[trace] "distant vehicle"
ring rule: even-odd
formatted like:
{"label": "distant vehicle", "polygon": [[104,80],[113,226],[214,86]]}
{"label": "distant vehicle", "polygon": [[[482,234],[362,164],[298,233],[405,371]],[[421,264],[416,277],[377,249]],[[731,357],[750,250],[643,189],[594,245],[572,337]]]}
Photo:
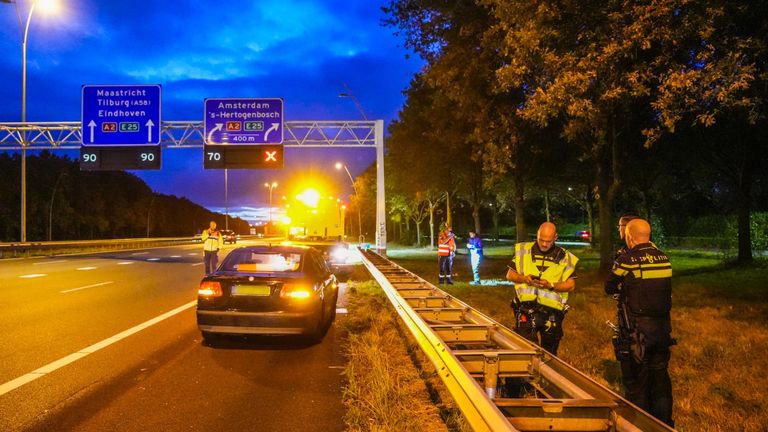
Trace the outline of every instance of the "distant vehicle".
{"label": "distant vehicle", "polygon": [[337,276],[348,274],[352,272],[354,266],[362,263],[359,255],[353,250],[351,250],[349,244],[345,242],[328,240],[324,241],[301,241],[300,244],[310,246],[320,251],[331,269]]}
{"label": "distant vehicle", "polygon": [[193,235],[193,241],[198,243],[202,242],[202,234],[200,233]]}
{"label": "distant vehicle", "polygon": [[239,237],[239,236],[234,233],[234,231],[230,230],[221,230],[221,233],[223,237],[223,243],[225,243],[236,244]]}
{"label": "distant vehicle", "polygon": [[305,246],[263,246],[238,247],[226,257],[216,272],[203,278],[198,289],[197,323],[204,339],[209,340],[220,334],[256,334],[279,335],[301,334],[316,340],[321,340],[327,329],[335,318],[338,293],[338,282],[318,250]]}
{"label": "distant vehicle", "polygon": [[590,232],[585,230],[586,231],[577,231],[576,233],[576,237],[583,240],[590,241],[591,237],[591,233]]}

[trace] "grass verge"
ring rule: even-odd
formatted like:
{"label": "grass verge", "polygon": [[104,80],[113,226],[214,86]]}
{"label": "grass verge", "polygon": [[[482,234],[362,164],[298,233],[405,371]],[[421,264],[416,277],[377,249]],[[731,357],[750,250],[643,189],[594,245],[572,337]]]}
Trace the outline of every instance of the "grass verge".
{"label": "grass verge", "polygon": [[346,379],[343,400],[347,410],[345,421],[349,431],[469,431],[430,362],[424,357],[419,348],[401,324],[389,301],[374,281],[348,281],[348,315],[343,322],[348,335],[346,350],[348,361],[345,371]]}

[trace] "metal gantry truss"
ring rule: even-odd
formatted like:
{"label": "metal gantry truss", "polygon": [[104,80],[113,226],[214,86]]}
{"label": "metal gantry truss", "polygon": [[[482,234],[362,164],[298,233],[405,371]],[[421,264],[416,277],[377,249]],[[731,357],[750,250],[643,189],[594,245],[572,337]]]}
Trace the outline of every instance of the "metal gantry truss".
{"label": "metal gantry truss", "polygon": [[[377,164],[377,200],[375,237],[377,250],[384,251],[386,247],[386,220],[384,186],[384,149],[383,120],[363,121],[346,121],[319,120],[315,121],[284,121],[284,146],[304,148],[318,147],[355,148],[375,148]],[[22,122],[0,123],[0,150],[11,150],[80,149],[82,145],[82,123],[77,120],[67,122]],[[163,121],[161,127],[161,146],[168,148],[200,148],[204,146],[204,121]]]}
{"label": "metal gantry truss", "polygon": [[[288,121],[283,124],[285,128],[284,145],[288,147],[376,147],[376,129],[377,121]],[[82,141],[82,122],[29,122],[27,123],[0,123],[0,150],[20,150],[24,147],[28,150],[59,149],[80,149]],[[204,146],[203,133],[203,121],[162,121],[161,145],[169,148],[200,147]]]}

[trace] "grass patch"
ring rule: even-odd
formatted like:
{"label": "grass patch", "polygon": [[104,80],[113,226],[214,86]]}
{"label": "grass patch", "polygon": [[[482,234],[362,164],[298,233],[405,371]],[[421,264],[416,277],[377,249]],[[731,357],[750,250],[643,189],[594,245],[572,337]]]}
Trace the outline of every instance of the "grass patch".
{"label": "grass patch", "polygon": [[458,431],[471,430],[462,424],[462,418],[453,405],[431,364],[426,361],[414,341],[409,339],[390,303],[374,281],[349,281],[347,316],[343,323],[348,333],[346,349],[348,361],[345,371],[346,379],[343,400],[347,410],[345,421],[349,431]]}
{"label": "grass patch", "polygon": [[[675,276],[673,282],[673,334],[679,342],[672,350],[670,366],[674,396],[674,416],[677,428],[683,431],[768,431],[768,412],[760,408],[768,403],[768,361],[768,323],[765,318],[768,313],[768,263],[762,259],[749,267],[736,267],[722,264],[716,254],[670,251]],[[586,249],[570,249],[581,258],[577,271],[578,288],[570,297],[571,308],[564,322],[565,336],[559,348],[560,357],[597,381],[622,394],[620,371],[611,346],[611,330],[604,324],[607,319],[615,322],[615,302],[603,293],[603,279],[597,273],[597,254]],[[454,265],[456,285],[440,287],[453,295],[492,317],[507,327],[513,327],[513,317],[509,302],[513,295],[513,288],[507,285],[472,286],[467,283],[472,279],[468,256],[457,255]],[[435,251],[398,251],[391,253],[387,254],[400,264],[433,283],[437,282],[437,260]],[[490,248],[481,269],[482,279],[503,279],[511,255],[511,248]]]}

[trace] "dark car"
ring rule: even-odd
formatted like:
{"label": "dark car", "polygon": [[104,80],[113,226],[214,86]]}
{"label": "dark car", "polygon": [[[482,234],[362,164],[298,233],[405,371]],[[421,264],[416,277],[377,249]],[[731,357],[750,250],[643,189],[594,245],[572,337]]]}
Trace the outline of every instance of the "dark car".
{"label": "dark car", "polygon": [[202,280],[198,291],[197,322],[204,339],[210,339],[219,334],[305,335],[319,341],[335,318],[338,293],[338,283],[319,251],[305,246],[273,246],[262,245],[236,248],[226,257],[217,271]]}
{"label": "dark car", "polygon": [[237,235],[231,230],[221,230],[222,235],[223,237],[223,241],[226,245],[226,243],[236,244],[237,242]]}

